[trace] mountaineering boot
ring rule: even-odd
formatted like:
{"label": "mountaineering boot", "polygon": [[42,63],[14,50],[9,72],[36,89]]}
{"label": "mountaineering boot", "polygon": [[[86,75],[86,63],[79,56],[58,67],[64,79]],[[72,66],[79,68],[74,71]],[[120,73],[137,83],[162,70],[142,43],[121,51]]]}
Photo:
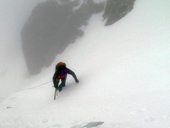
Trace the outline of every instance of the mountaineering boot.
{"label": "mountaineering boot", "polygon": [[60,87],[58,89],[60,93],[62,90],[62,86],[58,86]]}

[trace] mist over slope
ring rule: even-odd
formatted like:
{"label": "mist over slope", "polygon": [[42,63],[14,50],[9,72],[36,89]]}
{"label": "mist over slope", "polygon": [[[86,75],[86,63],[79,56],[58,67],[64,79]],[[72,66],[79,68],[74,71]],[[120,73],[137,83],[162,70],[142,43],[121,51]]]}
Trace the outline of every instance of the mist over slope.
{"label": "mist over slope", "polygon": [[42,69],[42,68],[50,66],[54,60],[57,55],[61,53],[66,49],[69,44],[74,43],[78,39],[84,36],[85,30],[89,23],[89,19],[96,14],[103,13],[101,20],[107,25],[113,24],[129,13],[133,8],[134,0],[102,0],[98,1],[92,0],[88,0],[84,1],[80,0],[72,0],[58,1],[52,0],[54,1],[46,1],[39,4],[34,8],[29,18],[25,24],[22,30],[22,46],[25,59],[27,67],[30,74],[38,74]]}
{"label": "mist over slope", "polygon": [[169,66],[170,62],[169,58],[170,54],[170,41],[169,37],[170,32],[169,1],[141,0],[136,3],[135,8],[131,13],[115,24],[109,27],[104,27],[100,14],[93,16],[90,20],[83,37],[67,47],[64,52],[55,58],[56,59],[48,70],[44,70],[37,78],[32,81],[34,83],[41,83],[44,79],[49,79],[54,70],[54,66],[57,60],[64,60],[70,68],[74,70],[80,80],[80,84],[75,84],[72,78],[68,76],[67,86],[59,96],[55,102],[53,99],[54,89],[52,83],[36,88],[23,90],[11,96],[0,104],[0,126],[4,128],[83,128],[85,127],[90,128],[94,127],[109,128],[119,127],[124,128],[168,128],[170,125],[170,108],[169,110],[170,103],[169,99],[170,93]]}
{"label": "mist over slope", "polygon": [[23,26],[30,14],[32,9],[37,5],[37,3],[41,2],[44,0],[39,0],[33,1],[29,0],[29,1],[18,0],[12,1],[14,0],[0,0],[0,6],[1,10],[0,15],[0,43],[0,57],[1,61],[0,66],[0,99],[5,97],[6,96],[19,89],[26,84],[25,81],[27,69],[24,60],[23,52],[22,50],[20,37],[20,33]]}
{"label": "mist over slope", "polygon": [[[82,37],[85,32],[85,26],[88,26],[89,20],[93,15],[99,13],[103,13],[106,8],[111,8],[107,6],[112,4],[108,4],[104,7],[106,3],[110,3],[112,1],[100,0],[86,0],[88,1],[76,0],[71,1],[69,0],[46,0],[31,0],[27,1],[19,0],[0,0],[1,15],[0,20],[1,20],[0,25],[1,30],[0,31],[0,56],[1,60],[0,69],[0,98],[7,96],[12,93],[31,84],[32,79],[38,76],[31,77],[30,73],[31,74],[36,74],[36,75],[51,65],[55,59],[56,56],[64,51],[64,50],[69,44],[74,42],[81,37]],[[113,10],[107,10],[104,17],[106,19],[102,23],[107,22],[108,19],[114,23],[116,17],[116,21],[120,19],[116,16],[124,16],[133,8],[134,0],[129,0],[122,1],[118,0],[114,0],[115,2],[113,5],[117,4],[118,10],[115,14]],[[27,38],[22,39],[21,36],[22,35]],[[125,7],[125,10],[120,9]],[[30,74],[28,74],[29,70]]]}

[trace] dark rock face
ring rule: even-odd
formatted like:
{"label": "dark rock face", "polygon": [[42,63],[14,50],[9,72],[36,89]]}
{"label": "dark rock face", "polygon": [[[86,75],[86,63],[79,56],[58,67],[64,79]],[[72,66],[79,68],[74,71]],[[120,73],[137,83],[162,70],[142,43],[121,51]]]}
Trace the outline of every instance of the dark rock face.
{"label": "dark rock face", "polygon": [[105,20],[106,18],[106,22],[105,25],[107,26],[112,24],[119,20],[131,11],[133,8],[135,0],[108,0],[106,5],[104,14],[103,16]]}
{"label": "dark rock face", "polygon": [[26,63],[30,74],[36,74],[40,72],[42,68],[50,65],[58,54],[62,52],[69,44],[74,42],[78,38],[82,36],[84,32],[81,27],[88,25],[88,21],[92,15],[104,11],[103,17],[107,20],[106,25],[111,25],[129,12],[133,8],[134,0],[110,0],[100,3],[96,3],[92,0],[87,0],[82,2],[79,0],[69,1],[71,0],[61,0],[58,2],[55,0],[49,0],[45,2],[38,5],[33,10],[31,15],[28,20],[25,24],[21,34],[22,38],[22,46],[25,58]]}
{"label": "dark rock face", "polygon": [[73,43],[78,37],[82,36],[84,32],[81,29],[82,26],[86,26],[88,23],[89,18],[94,14],[102,11],[104,7],[104,3],[98,4],[95,3],[91,0],[89,0],[84,3],[80,5],[79,1],[75,1],[71,2],[66,0],[61,0],[62,4],[55,1],[50,0],[40,4],[32,11],[32,14],[27,22],[24,27],[22,33],[22,40],[23,44],[22,45],[25,58],[27,66],[31,74],[35,74],[39,72],[40,72],[41,68],[48,66],[52,63],[57,54],[61,53],[67,46],[69,43]]}

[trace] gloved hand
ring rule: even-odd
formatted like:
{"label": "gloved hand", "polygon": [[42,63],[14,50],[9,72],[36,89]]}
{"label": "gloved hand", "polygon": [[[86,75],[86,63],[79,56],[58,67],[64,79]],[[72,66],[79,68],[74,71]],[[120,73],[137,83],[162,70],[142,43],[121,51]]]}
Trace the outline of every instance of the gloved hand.
{"label": "gloved hand", "polygon": [[80,80],[76,79],[76,83],[79,83],[79,81]]}

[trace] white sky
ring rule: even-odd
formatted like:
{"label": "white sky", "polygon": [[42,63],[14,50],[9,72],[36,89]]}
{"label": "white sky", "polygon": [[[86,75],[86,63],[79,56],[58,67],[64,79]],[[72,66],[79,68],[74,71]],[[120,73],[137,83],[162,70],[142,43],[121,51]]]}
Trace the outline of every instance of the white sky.
{"label": "white sky", "polygon": [[0,68],[0,97],[3,97],[8,95],[13,90],[17,90],[19,86],[22,86],[23,77],[25,77],[23,73],[24,73],[26,69],[22,53],[20,38],[20,32],[22,27],[24,23],[27,19],[31,12],[31,11],[36,4],[44,0],[29,1],[31,0],[22,1],[24,0],[0,0],[0,51],[0,61],[1,59]]}

